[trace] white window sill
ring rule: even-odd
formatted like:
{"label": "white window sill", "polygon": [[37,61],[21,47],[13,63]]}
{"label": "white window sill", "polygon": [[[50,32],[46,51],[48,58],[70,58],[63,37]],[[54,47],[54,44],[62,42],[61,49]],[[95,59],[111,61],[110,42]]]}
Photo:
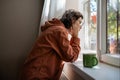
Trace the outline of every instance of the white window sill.
{"label": "white window sill", "polygon": [[71,80],[120,80],[120,68],[111,66],[103,63],[98,62],[100,63],[96,66],[92,68],[89,68],[83,67],[83,65],[82,61],[77,61],[72,64],[73,63],[66,63],[64,67],[63,71],[68,79]]}
{"label": "white window sill", "polygon": [[105,62],[112,65],[120,67],[120,54],[102,54],[101,57],[101,61]]}

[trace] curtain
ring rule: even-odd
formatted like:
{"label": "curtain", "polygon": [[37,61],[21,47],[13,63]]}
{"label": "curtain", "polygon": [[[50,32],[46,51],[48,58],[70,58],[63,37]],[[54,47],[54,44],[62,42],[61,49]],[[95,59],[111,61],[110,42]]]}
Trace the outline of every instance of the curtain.
{"label": "curtain", "polygon": [[41,31],[41,24],[42,26],[45,22],[45,21],[49,20],[53,18],[60,18],[64,12],[65,10],[65,8],[66,0],[61,0],[63,1],[59,0],[45,0],[44,3],[43,9],[41,17],[40,25],[39,30],[39,35]]}

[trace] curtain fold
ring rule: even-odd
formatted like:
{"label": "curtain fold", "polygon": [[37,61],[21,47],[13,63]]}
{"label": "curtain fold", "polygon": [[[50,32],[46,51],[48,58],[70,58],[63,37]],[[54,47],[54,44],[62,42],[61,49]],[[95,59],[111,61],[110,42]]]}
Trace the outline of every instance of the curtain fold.
{"label": "curtain fold", "polygon": [[43,9],[42,13],[41,18],[39,29],[39,35],[41,32],[41,25],[43,25],[45,21],[49,20],[53,18],[60,18],[64,12],[65,10],[65,8],[66,0],[61,0],[63,1],[59,0],[45,0],[44,3]]}

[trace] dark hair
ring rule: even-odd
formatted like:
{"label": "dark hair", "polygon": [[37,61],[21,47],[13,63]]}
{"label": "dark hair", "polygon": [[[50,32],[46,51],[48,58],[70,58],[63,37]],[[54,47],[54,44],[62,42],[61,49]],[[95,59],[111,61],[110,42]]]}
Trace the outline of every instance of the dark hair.
{"label": "dark hair", "polygon": [[72,25],[72,21],[75,21],[81,17],[83,20],[83,16],[80,12],[73,9],[68,9],[70,10],[66,10],[61,19],[60,19],[63,24],[64,24],[67,29],[69,29]]}

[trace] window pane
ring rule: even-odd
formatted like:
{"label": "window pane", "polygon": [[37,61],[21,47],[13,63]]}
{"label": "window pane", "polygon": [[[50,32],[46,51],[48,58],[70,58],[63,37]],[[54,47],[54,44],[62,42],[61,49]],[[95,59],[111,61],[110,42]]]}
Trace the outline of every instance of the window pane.
{"label": "window pane", "polygon": [[118,3],[119,5],[118,0],[107,0],[107,53],[115,54],[119,52],[118,46],[120,45],[118,45],[119,39],[119,33],[120,35],[119,30],[119,24],[120,26],[119,21],[119,11],[118,7],[119,9],[118,5]]}
{"label": "window pane", "polygon": [[96,50],[96,36],[97,38],[96,33],[96,24],[97,20],[96,22],[97,10],[97,4],[96,0],[82,0],[81,3],[83,6],[83,10],[84,20],[84,24],[80,32],[81,32],[80,35],[81,40],[82,40],[84,41],[81,41],[82,51],[82,52],[89,51],[87,50],[95,52]]}

